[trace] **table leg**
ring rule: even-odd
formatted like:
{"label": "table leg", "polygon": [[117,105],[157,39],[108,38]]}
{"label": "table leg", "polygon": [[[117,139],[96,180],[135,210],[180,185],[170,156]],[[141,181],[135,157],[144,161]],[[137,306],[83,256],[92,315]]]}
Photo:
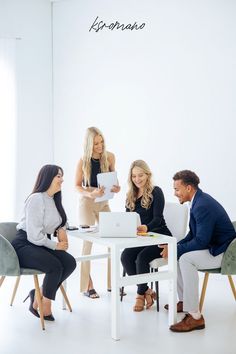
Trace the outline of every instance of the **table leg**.
{"label": "table leg", "polygon": [[172,272],[173,276],[169,281],[169,306],[168,321],[169,325],[171,325],[177,322],[177,313],[176,309],[177,297],[177,265],[176,246],[176,242],[168,244],[168,267],[170,272]]}
{"label": "table leg", "polygon": [[119,289],[120,267],[120,253],[119,248],[116,248],[115,245],[111,247],[111,285],[112,289],[111,296],[111,326],[112,338],[116,340],[120,340],[120,306]]}

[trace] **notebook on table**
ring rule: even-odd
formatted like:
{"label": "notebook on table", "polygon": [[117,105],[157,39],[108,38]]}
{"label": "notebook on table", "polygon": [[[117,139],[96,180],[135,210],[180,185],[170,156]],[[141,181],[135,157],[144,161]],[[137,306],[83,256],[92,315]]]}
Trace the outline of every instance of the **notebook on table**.
{"label": "notebook on table", "polygon": [[140,225],[140,215],[135,212],[99,212],[99,233],[100,237],[110,237],[129,238],[137,236],[137,226]]}

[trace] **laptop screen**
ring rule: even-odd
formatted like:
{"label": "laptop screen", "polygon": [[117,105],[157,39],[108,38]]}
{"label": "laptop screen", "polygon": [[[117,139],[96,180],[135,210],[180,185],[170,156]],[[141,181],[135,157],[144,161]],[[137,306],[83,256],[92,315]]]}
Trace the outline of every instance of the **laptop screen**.
{"label": "laptop screen", "polygon": [[137,227],[140,223],[140,219],[139,215],[135,212],[99,212],[99,231],[100,237],[137,237]]}

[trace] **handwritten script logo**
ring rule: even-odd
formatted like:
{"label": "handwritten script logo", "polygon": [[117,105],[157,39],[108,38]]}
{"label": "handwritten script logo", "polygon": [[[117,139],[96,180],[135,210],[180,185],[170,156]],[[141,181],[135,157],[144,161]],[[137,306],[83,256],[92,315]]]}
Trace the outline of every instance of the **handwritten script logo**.
{"label": "handwritten script logo", "polygon": [[97,16],[89,30],[89,32],[93,30],[96,32],[99,32],[100,30],[107,29],[112,31],[115,30],[123,30],[121,31],[129,30],[131,31],[136,30],[140,30],[144,28],[145,27],[145,23],[143,23],[140,25],[136,22],[132,23],[134,24],[127,23],[129,24],[124,24],[117,21],[116,22],[108,23],[107,23],[103,21],[99,21],[99,17]]}

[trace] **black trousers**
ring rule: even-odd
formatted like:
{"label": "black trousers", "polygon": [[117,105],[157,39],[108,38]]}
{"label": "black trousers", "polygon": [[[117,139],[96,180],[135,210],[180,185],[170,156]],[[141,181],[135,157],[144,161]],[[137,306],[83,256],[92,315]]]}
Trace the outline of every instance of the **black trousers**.
{"label": "black trousers", "polygon": [[[128,248],[123,251],[121,255],[121,261],[123,266],[125,270],[128,275],[133,275],[145,273],[149,273],[150,271],[149,263],[156,258],[160,258],[161,257],[160,253],[164,250],[160,248],[156,245],[152,245],[154,246],[149,246],[132,248]],[[140,295],[144,295],[148,287],[147,283],[137,285],[138,288],[137,293]]]}
{"label": "black trousers", "polygon": [[76,262],[73,256],[65,251],[57,250],[52,250],[43,246],[37,246],[28,241],[27,238],[26,232],[20,229],[17,233],[16,238],[12,242],[13,247],[14,247],[19,259],[20,267],[27,268],[31,268],[36,269],[42,271],[45,275],[42,286],[43,296],[52,300],[55,300],[56,293],[62,282],[69,277],[76,267]]}

